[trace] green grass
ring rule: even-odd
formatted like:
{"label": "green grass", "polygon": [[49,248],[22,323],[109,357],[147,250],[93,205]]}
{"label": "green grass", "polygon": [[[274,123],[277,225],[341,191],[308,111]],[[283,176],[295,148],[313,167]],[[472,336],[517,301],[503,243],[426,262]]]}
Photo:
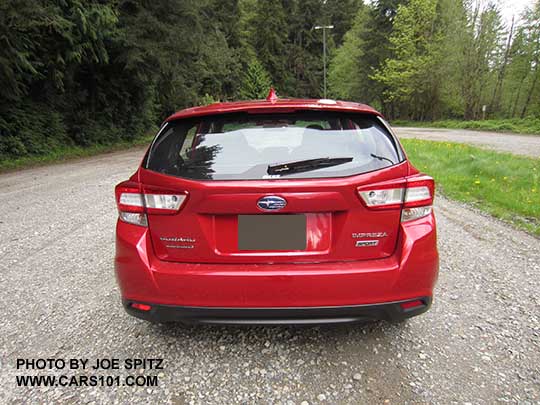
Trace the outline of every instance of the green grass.
{"label": "green grass", "polygon": [[70,146],[63,147],[58,149],[52,150],[46,155],[24,157],[13,159],[0,159],[0,173],[20,169],[62,162],[79,158],[88,157],[100,154],[122,150],[132,147],[147,145],[152,141],[154,135],[146,135],[132,141],[128,141],[105,145],[93,145],[88,147]]}
{"label": "green grass", "polygon": [[402,143],[412,163],[420,170],[434,177],[439,191],[447,197],[470,204],[496,217],[513,224],[540,237],[540,159],[520,157],[507,153],[500,153],[481,149],[462,144],[427,141],[412,139],[403,139]]}
{"label": "green grass", "polygon": [[392,121],[392,126],[425,127],[460,129],[468,129],[488,131],[499,132],[509,132],[521,134],[525,134],[540,135],[540,118],[533,118],[519,119],[500,119],[476,121],[448,120],[444,120],[431,122],[405,121],[398,120]]}

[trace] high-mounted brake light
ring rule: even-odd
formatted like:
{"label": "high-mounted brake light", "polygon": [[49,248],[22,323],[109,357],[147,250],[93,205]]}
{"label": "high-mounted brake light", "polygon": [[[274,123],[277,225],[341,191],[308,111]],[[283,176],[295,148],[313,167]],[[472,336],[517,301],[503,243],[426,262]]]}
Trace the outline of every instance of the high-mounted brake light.
{"label": "high-mounted brake light", "polygon": [[401,222],[406,222],[426,216],[431,213],[434,194],[434,182],[432,178],[427,176],[411,176],[404,181],[382,183],[359,188],[358,193],[365,205],[371,209],[402,209]]}
{"label": "high-mounted brake light", "polygon": [[186,194],[171,193],[163,191],[141,191],[138,184],[133,182],[125,182],[120,184],[115,188],[119,213],[119,217],[122,221],[137,225],[144,226],[148,225],[146,214],[169,215],[177,213],[186,199]]}

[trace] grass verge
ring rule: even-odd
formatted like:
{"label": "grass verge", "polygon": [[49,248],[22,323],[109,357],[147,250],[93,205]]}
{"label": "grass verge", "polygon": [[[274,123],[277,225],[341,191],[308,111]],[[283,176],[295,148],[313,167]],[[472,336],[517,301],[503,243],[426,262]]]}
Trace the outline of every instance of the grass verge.
{"label": "grass verge", "polygon": [[93,145],[88,147],[70,146],[63,147],[58,149],[52,150],[47,155],[22,157],[21,158],[0,160],[0,173],[20,169],[62,162],[79,158],[88,157],[104,153],[112,152],[127,149],[131,147],[149,145],[152,140],[154,135],[147,135],[128,142],[122,142],[106,145]]}
{"label": "grass verge", "polygon": [[401,140],[412,163],[420,170],[434,177],[439,191],[449,198],[470,204],[496,217],[513,224],[540,237],[540,159],[536,159],[485,150],[462,144],[411,139]]}
{"label": "grass verge", "polygon": [[430,122],[408,121],[402,121],[400,120],[392,121],[392,126],[419,127],[446,128],[453,129],[468,129],[488,131],[499,132],[510,132],[520,134],[540,135],[540,118],[529,118],[525,119],[502,119],[475,121],[446,120]]}

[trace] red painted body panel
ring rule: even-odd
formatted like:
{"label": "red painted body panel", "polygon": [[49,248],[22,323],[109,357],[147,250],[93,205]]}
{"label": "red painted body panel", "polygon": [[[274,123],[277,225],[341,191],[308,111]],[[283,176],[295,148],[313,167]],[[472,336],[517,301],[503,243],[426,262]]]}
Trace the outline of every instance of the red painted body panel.
{"label": "red painted body panel", "polygon": [[434,216],[430,216],[401,225],[400,239],[395,254],[385,259],[343,262],[293,264],[289,263],[271,264],[245,264],[241,266],[233,264],[203,264],[166,262],[158,259],[153,253],[148,229],[120,222],[117,227],[117,240],[116,271],[123,298],[136,301],[183,306],[224,307],[273,307],[334,306],[381,303],[432,295],[438,272],[438,259]]}
{"label": "red painted body panel", "polygon": [[279,99],[273,102],[266,100],[245,101],[221,103],[217,103],[206,106],[196,107],[185,109],[174,114],[168,117],[166,121],[206,115],[240,112],[265,113],[288,112],[303,110],[338,111],[345,112],[364,113],[382,116],[379,112],[367,105],[352,102],[336,101],[330,104],[317,99]]}

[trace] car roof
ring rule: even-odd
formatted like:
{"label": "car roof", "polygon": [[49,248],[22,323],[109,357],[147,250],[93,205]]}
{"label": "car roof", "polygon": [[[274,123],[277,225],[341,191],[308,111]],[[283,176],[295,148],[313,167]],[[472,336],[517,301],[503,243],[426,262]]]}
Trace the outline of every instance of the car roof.
{"label": "car roof", "polygon": [[368,105],[352,102],[340,101],[325,99],[279,99],[272,95],[272,90],[266,100],[259,100],[215,103],[209,105],[189,108],[179,111],[167,118],[166,122],[180,119],[208,115],[239,112],[258,113],[266,113],[289,112],[300,110],[334,111],[343,112],[366,113],[381,116],[383,115]]}

